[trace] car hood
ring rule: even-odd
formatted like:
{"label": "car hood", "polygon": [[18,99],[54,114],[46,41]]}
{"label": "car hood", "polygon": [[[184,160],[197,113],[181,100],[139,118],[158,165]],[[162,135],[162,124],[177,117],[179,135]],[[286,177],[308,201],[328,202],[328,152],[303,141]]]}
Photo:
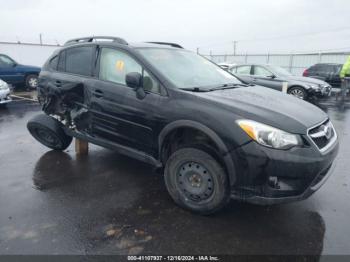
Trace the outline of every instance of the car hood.
{"label": "car hood", "polygon": [[291,133],[306,134],[308,128],[315,126],[328,118],[328,115],[317,107],[309,103],[289,95],[270,89],[258,86],[251,86],[239,88],[200,93],[193,93],[196,95],[207,100],[223,105],[239,117],[256,121],[284,130]]}
{"label": "car hood", "polygon": [[288,80],[306,83],[308,84],[321,85],[329,85],[326,82],[318,79],[307,77],[302,77],[294,76],[290,76],[292,77],[288,77]]}

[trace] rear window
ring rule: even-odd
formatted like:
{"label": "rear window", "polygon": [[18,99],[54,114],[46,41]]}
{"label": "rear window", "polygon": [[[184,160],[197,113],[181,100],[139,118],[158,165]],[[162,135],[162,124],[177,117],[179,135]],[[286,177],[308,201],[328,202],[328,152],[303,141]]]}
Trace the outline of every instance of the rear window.
{"label": "rear window", "polygon": [[87,46],[83,47],[75,47],[61,52],[58,63],[57,67],[59,71],[86,76],[91,76],[93,68],[92,67],[93,63],[94,51],[95,50],[93,46]]}
{"label": "rear window", "polygon": [[64,51],[62,51],[59,56],[58,67],[57,65],[57,70],[60,71],[64,72],[65,70],[65,56],[66,52]]}
{"label": "rear window", "polygon": [[55,57],[51,59],[49,65],[50,69],[55,70],[57,70],[58,62],[58,56],[55,56]]}
{"label": "rear window", "polygon": [[308,70],[315,71],[319,71],[317,72],[324,71],[330,71],[331,69],[332,68],[328,65],[324,64],[317,64],[315,65],[309,68],[311,69]]}

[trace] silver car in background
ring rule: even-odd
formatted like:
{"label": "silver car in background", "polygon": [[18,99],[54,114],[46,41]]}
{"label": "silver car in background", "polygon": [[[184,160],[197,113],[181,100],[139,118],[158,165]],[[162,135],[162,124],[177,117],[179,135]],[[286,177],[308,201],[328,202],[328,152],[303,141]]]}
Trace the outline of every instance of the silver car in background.
{"label": "silver car in background", "polygon": [[12,101],[11,97],[10,96],[10,89],[8,84],[2,80],[0,78],[0,105],[6,104]]}
{"label": "silver car in background", "polygon": [[283,85],[287,85],[287,93],[292,95],[298,98],[305,100],[312,96],[323,97],[329,96],[331,94],[332,86],[324,81],[308,77],[301,77],[295,76],[283,68],[277,66],[266,64],[242,64],[240,65],[232,66],[226,70],[235,75],[247,83],[266,87],[281,91],[283,90]]}

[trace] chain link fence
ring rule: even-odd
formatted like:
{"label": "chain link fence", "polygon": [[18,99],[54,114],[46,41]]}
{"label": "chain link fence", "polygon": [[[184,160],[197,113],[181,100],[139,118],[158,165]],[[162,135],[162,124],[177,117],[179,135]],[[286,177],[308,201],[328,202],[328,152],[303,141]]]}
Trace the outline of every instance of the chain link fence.
{"label": "chain link fence", "polygon": [[341,52],[337,53],[333,52],[331,53],[320,53],[298,54],[247,54],[229,55],[201,54],[216,63],[225,62],[240,64],[246,63],[250,63],[271,64],[283,67],[292,73],[296,75],[302,75],[303,71],[309,67],[315,64],[320,63],[336,63],[343,64],[346,60],[350,53],[350,52]]}
{"label": "chain link fence", "polygon": [[21,64],[25,64],[37,66],[41,67],[47,59],[56,49],[61,47],[57,45],[43,44],[23,43],[0,42],[0,54],[4,54],[9,56],[17,62]]}

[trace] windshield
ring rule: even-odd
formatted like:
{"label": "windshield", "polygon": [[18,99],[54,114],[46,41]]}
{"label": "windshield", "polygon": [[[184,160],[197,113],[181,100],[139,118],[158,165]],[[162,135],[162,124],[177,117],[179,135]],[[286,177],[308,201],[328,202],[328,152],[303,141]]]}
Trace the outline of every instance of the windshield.
{"label": "windshield", "polygon": [[178,49],[145,48],[140,48],[139,50],[143,57],[148,61],[177,87],[181,89],[190,88],[195,88],[208,89],[214,86],[218,86],[228,84],[242,84],[239,80],[229,73],[201,56],[189,51]]}
{"label": "windshield", "polygon": [[281,67],[277,66],[272,66],[270,65],[268,66],[275,74],[283,76],[293,76],[293,74]]}

